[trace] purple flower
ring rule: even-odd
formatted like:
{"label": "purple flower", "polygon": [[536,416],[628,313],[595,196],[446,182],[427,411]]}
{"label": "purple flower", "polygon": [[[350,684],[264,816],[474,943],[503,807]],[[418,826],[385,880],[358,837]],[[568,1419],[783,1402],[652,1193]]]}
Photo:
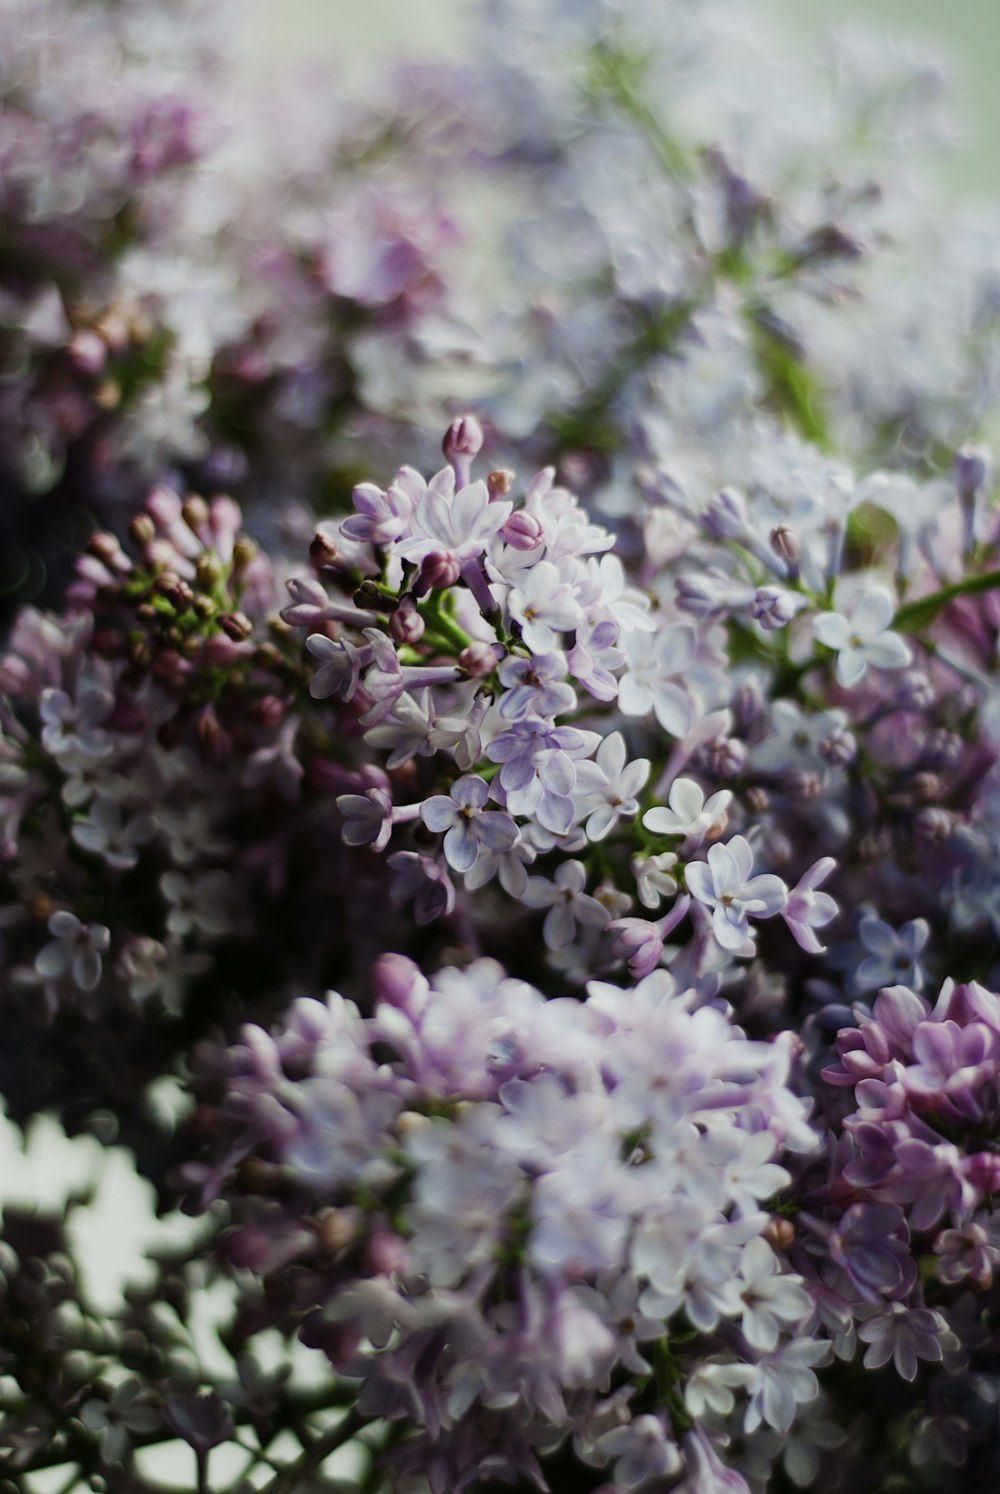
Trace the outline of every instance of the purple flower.
{"label": "purple flower", "polygon": [[821,945],[813,930],[830,922],[838,912],[838,905],[829,894],[815,890],[837,866],[834,857],[821,857],[805,872],[796,886],[789,890],[786,906],[780,912],[798,945],[808,953],[819,954],[824,952],[825,946]]}
{"label": "purple flower", "polygon": [[836,672],[839,683],[850,689],[861,681],[869,666],[885,669],[905,668],[912,660],[911,648],[899,635],[887,630],[895,612],[892,601],[886,590],[875,587],[865,591],[853,607],[849,616],[833,611],[819,614],[813,621],[813,632],[819,642],[837,652]]}
{"label": "purple flower", "polygon": [[506,690],[497,707],[498,714],[505,722],[516,722],[530,715],[552,718],[575,709],[577,702],[576,692],[565,679],[567,664],[566,656],[557,650],[551,653],[527,658],[511,655],[501,663],[498,672],[500,681]]}
{"label": "purple flower", "polygon": [[899,985],[920,989],[924,982],[924,973],[918,959],[929,937],[929,925],[925,919],[916,919],[904,925],[898,932],[874,916],[863,917],[858,927],[858,937],[868,953],[854,972],[852,979],[856,988],[861,991]]}
{"label": "purple flower", "polygon": [[709,847],[707,864],[699,862],[690,863],[686,870],[687,886],[696,899],[712,908],[712,927],[716,938],[723,949],[744,952],[751,937],[749,917],[766,918],[780,912],[787,900],[787,889],[779,877],[767,874],[750,877],[753,866],[753,852],[744,837],[737,836],[724,845],[717,844]]}
{"label": "purple flower", "polygon": [[426,827],[436,833],[444,833],[444,853],[449,865],[458,872],[467,872],[474,866],[482,849],[498,853],[510,851],[518,839],[517,826],[510,815],[502,811],[489,811],[484,809],[489,797],[489,786],[484,779],[469,774],[453,783],[449,796],[439,795],[428,798],[421,807],[420,814]]}
{"label": "purple flower", "polygon": [[[478,480],[452,494],[446,479],[439,474],[420,497],[412,522],[410,536],[396,543],[396,551],[403,559],[418,563],[430,554],[443,554],[461,565],[465,560],[476,559],[484,554],[491,539],[503,526],[514,505],[508,501],[491,501],[486,485]],[[447,469],[449,478],[453,479],[451,469]]]}
{"label": "purple flower", "polygon": [[609,915],[604,906],[584,891],[587,878],[586,867],[580,862],[571,859],[557,866],[552,882],[540,877],[529,877],[522,900],[529,908],[548,908],[543,927],[543,936],[549,949],[558,950],[568,948],[576,936],[577,922],[588,928],[604,928],[609,921]]}
{"label": "purple flower", "polygon": [[455,891],[443,862],[437,858],[401,850],[388,857],[388,864],[392,874],[391,897],[397,901],[414,900],[414,920],[418,925],[423,926],[449,914],[455,906]]}
{"label": "purple flower", "polygon": [[864,1366],[869,1369],[878,1369],[892,1360],[897,1373],[908,1382],[916,1378],[918,1359],[939,1363],[943,1356],[941,1337],[945,1325],[939,1313],[925,1309],[911,1309],[896,1301],[872,1309],[872,1315],[858,1327],[858,1337],[869,1346],[864,1357]]}

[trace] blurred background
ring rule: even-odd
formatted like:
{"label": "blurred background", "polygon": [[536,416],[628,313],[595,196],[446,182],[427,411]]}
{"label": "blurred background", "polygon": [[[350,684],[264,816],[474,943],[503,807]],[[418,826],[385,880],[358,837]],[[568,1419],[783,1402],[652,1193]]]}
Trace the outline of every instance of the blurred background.
{"label": "blurred background", "polygon": [[[904,50],[928,56],[950,68],[948,80],[963,128],[947,170],[948,187],[962,195],[991,196],[1000,191],[996,143],[1000,128],[1000,2],[994,0],[816,0],[750,0],[755,9],[773,14],[776,24],[806,45],[833,29],[859,24],[889,34]],[[313,55],[320,46],[356,72],[363,72],[388,52],[419,56],[443,56],[458,46],[472,0],[369,0],[359,9],[342,0],[285,0],[280,8],[271,0],[259,0],[257,65],[273,66],[277,60]]]}

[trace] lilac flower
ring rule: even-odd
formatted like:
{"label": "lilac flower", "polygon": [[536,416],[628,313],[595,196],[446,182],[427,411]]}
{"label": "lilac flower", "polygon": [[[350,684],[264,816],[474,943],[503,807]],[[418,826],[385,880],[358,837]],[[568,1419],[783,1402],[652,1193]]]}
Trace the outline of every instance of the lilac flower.
{"label": "lilac flower", "polygon": [[678,883],[673,871],[679,859],[675,853],[665,852],[657,855],[632,858],[630,868],[636,881],[637,893],[641,904],[651,910],[656,910],[664,897],[672,896],[677,890]]}
{"label": "lilac flower", "polygon": [[345,821],[341,834],[345,844],[352,846],[370,845],[375,853],[383,851],[391,838],[393,825],[393,804],[391,795],[384,789],[372,787],[363,795],[348,794],[337,796],[337,807]]}
{"label": "lilac flower", "polygon": [[160,889],[168,903],[167,931],[174,936],[185,937],[195,933],[214,938],[229,933],[233,926],[232,908],[232,887],[229,876],[223,870],[213,870],[190,876],[177,871],[165,872],[160,879]]}
{"label": "lilac flower", "polygon": [[[420,496],[412,521],[409,536],[396,543],[396,552],[405,560],[419,562],[431,554],[440,554],[450,558],[460,565],[467,560],[475,560],[484,554],[491,539],[503,526],[512,509],[510,501],[491,501],[485,484],[480,481],[472,483],[453,494],[448,489],[448,480],[433,481]],[[448,478],[454,478],[448,468]]]}
{"label": "lilac flower", "polygon": [[819,1383],[812,1367],[829,1362],[832,1347],[827,1343],[804,1339],[796,1339],[758,1361],[753,1387],[744,1420],[745,1431],[752,1433],[764,1422],[783,1434],[790,1429],[798,1405],[812,1401],[819,1393]]}
{"label": "lilac flower", "polygon": [[582,808],[587,813],[586,834],[591,841],[603,840],[622,819],[632,819],[638,812],[639,804],[637,796],[649,776],[650,764],[647,759],[636,759],[626,764],[626,745],[621,732],[614,732],[601,743],[592,762],[581,763],[577,770],[578,786],[583,795]]}
{"label": "lilac flower", "polygon": [[528,718],[512,725],[496,736],[487,748],[487,757],[502,764],[498,781],[506,796],[506,806],[511,814],[536,818],[543,828],[557,835],[565,834],[573,823],[576,811],[573,796],[577,778],[576,761],[589,755],[598,745],[598,734],[569,727],[554,727],[540,720]]}
{"label": "lilac flower", "polygon": [[54,941],[44,946],[35,958],[35,969],[44,979],[54,979],[68,972],[79,989],[85,992],[93,991],[100,980],[102,969],[102,955],[109,949],[111,934],[107,927],[97,924],[84,925],[76,916],[67,910],[59,910],[48,919],[48,931],[55,936]]}
{"label": "lilac flower", "polygon": [[455,892],[443,860],[407,851],[399,851],[388,857],[388,864],[392,874],[391,895],[397,901],[414,900],[414,920],[420,927],[449,914],[455,906]]}
{"label": "lilac flower", "polygon": [[802,949],[813,954],[823,953],[825,948],[819,942],[814,930],[829,923],[839,912],[837,902],[828,894],[814,890],[837,867],[834,857],[822,857],[805,872],[795,887],[789,890],[787,902],[781,914],[796,941]]}
{"label": "lilac flower", "polygon": [[427,799],[420,808],[420,815],[426,827],[436,833],[444,833],[444,852],[449,865],[458,872],[468,872],[475,864],[482,849],[498,853],[510,851],[518,839],[518,828],[510,815],[502,811],[489,811],[485,809],[490,790],[484,779],[468,774],[453,783],[449,796],[439,795]]}
{"label": "lilac flower", "polygon": [[306,646],[310,653],[322,661],[310,683],[310,695],[317,700],[336,696],[349,703],[354,697],[360,684],[362,670],[374,659],[374,651],[369,643],[358,647],[346,639],[333,640],[321,633],[308,636]]}
{"label": "lilac flower", "polygon": [[551,950],[567,949],[575,937],[577,923],[589,928],[604,928],[609,921],[609,915],[604,906],[585,893],[587,870],[581,862],[570,860],[562,863],[557,867],[552,881],[539,877],[529,877],[522,900],[528,908],[548,908],[543,927],[543,933],[546,944]]}
{"label": "lilac flower", "polygon": [[566,656],[558,650],[551,653],[527,658],[511,655],[500,664],[498,672],[499,678],[506,691],[498,703],[498,714],[505,721],[514,722],[531,715],[553,718],[574,710],[577,703],[576,691],[565,679],[567,664]]}
{"label": "lilac flower", "polygon": [[123,808],[117,800],[99,795],[90,807],[89,818],[75,823],[72,830],[72,839],[85,850],[101,856],[108,865],[118,870],[133,868],[139,860],[138,848],[154,835],[157,827],[152,814],[138,814],[126,820]]}
{"label": "lilac flower", "polygon": [[929,938],[929,926],[925,919],[916,919],[904,925],[898,932],[874,916],[865,916],[858,925],[858,939],[869,952],[852,974],[853,985],[860,991],[899,985],[920,989],[924,983],[924,974],[919,957]]}
{"label": "lilac flower", "polygon": [[905,1380],[914,1381],[919,1359],[936,1363],[942,1359],[941,1335],[945,1325],[939,1313],[922,1308],[912,1309],[900,1302],[893,1301],[872,1309],[858,1329],[858,1337],[869,1346],[864,1357],[865,1368],[878,1369],[892,1360],[897,1373]]}
{"label": "lilac flower", "polygon": [[110,714],[114,703],[112,694],[97,686],[83,688],[75,701],[62,689],[43,690],[38,708],[43,722],[42,745],[55,756],[71,753],[86,757],[102,757],[111,749],[111,739],[102,726]]}
{"label": "lilac flower", "polygon": [[663,627],[657,634],[637,633],[627,639],[627,668],[619,683],[619,707],[626,716],[645,716],[652,712],[665,731],[677,738],[685,738],[693,725],[694,712],[690,693],[677,681],[685,676],[696,652],[697,636],[693,628],[685,625]]}
{"label": "lilac flower", "polygon": [[583,619],[583,614],[572,587],[555,564],[543,559],[529,569],[508,595],[507,604],[511,618],[520,625],[523,642],[535,654],[545,655],[559,648],[559,633],[573,630]]}
{"label": "lilac flower", "polygon": [[655,806],[643,815],[643,825],[654,834],[682,836],[690,839],[721,835],[727,823],[727,810],[733,796],[730,790],[720,790],[706,799],[704,792],[694,780],[679,777],[671,785],[668,796],[668,806]]}
{"label": "lilac flower", "polygon": [[[410,467],[402,467],[393,482],[385,492],[372,483],[359,483],[351,493],[356,512],[342,522],[342,532],[351,540],[385,547],[407,536],[413,512],[427,490],[427,485],[419,474]],[[443,473],[431,485],[437,482],[439,488],[450,487]]]}
{"label": "lilac flower", "polygon": [[744,1248],[739,1270],[743,1283],[740,1290],[740,1297],[743,1304],[741,1331],[753,1348],[766,1353],[774,1350],[779,1342],[779,1323],[796,1323],[805,1318],[811,1309],[811,1299],[802,1282],[782,1273],[774,1253],[760,1236],[750,1240]]}
{"label": "lilac flower", "polygon": [[787,889],[779,877],[768,874],[749,877],[753,867],[753,853],[746,839],[738,835],[724,845],[716,844],[709,848],[707,864],[699,862],[689,864],[686,870],[687,887],[699,901],[712,908],[712,928],[718,943],[726,950],[744,951],[751,937],[749,917],[769,917],[781,911],[787,900]]}
{"label": "lilac flower", "polygon": [[860,683],[869,666],[884,669],[898,669],[907,667],[913,658],[910,647],[899,635],[888,630],[895,609],[888,592],[875,586],[863,593],[847,616],[838,612],[823,612],[813,619],[813,631],[819,642],[837,652],[836,670],[838,681],[847,689]]}

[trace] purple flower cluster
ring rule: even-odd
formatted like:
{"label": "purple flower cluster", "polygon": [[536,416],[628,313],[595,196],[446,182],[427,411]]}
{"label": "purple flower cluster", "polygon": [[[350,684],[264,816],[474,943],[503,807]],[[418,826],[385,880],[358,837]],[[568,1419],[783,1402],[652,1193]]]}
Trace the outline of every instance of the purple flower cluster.
{"label": "purple flower cluster", "polygon": [[377,1004],[368,1018],[338,996],[296,1003],[279,1032],[246,1027],[226,1056],[216,1158],[188,1168],[188,1182],[208,1205],[251,1153],[261,1182],[243,1181],[225,1249],[232,1264],[294,1289],[287,1303],[306,1342],[323,1349],[340,1372],[359,1381],[358,1407],[364,1414],[406,1421],[417,1431],[399,1449],[398,1468],[425,1469],[435,1492],[467,1487],[483,1476],[542,1479],[536,1458],[569,1439],[585,1465],[608,1468],[616,1488],[651,1487],[664,1475],[694,1477],[725,1428],[789,1430],[798,1402],[813,1399],[828,1346],[807,1336],[813,1301],[768,1238],[769,1216],[762,1206],[790,1177],[774,1156],[814,1149],[804,1103],[787,1088],[792,1046],[749,1042],[720,1007],[656,974],[632,990],[594,983],[586,1001],[549,1001],[487,960],[426,980],[408,960],[388,954],[372,972]]}

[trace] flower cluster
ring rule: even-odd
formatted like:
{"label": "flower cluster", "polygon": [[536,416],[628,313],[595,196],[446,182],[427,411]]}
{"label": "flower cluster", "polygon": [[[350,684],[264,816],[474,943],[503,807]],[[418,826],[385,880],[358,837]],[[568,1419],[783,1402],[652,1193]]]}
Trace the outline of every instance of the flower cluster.
{"label": "flower cluster", "polygon": [[[116,1311],[96,1310],[72,1261],[81,1200],[35,1222],[10,1209],[0,1238],[0,1469],[15,1482],[57,1469],[129,1494],[165,1487],[152,1458],[168,1439],[187,1443],[199,1492],[343,1488],[338,1448],[368,1494],[514,1486],[619,1494],[994,1488],[999,1482],[1000,1050],[1000,533],[991,452],[1000,386],[996,233],[958,207],[943,215],[915,166],[948,136],[935,68],[855,40],[814,65],[782,47],[737,0],[489,0],[463,56],[334,89],[324,68],[287,79],[246,66],[227,8],[201,0],[0,0],[0,467],[5,521],[0,600],[12,608],[0,648],[0,1095],[18,1123],[48,1114],[132,1158],[176,1227],[181,1201],[199,1218],[191,1242],[165,1247]],[[194,1331],[206,1283],[230,1297],[224,1374]]]}
{"label": "flower cluster", "polygon": [[813,1311],[812,1299],[769,1242],[765,1201],[789,1180],[775,1154],[814,1148],[803,1102],[787,1088],[791,1047],[748,1042],[720,1008],[654,974],[633,990],[594,983],[586,1001],[548,1001],[488,960],[426,980],[408,960],[389,955],[372,972],[377,1002],[369,1019],[341,997],[299,1002],[275,1035],[249,1026],[226,1057],[216,1159],[187,1169],[203,1205],[215,1197],[228,1172],[253,1153],[258,1169],[243,1182],[226,1251],[233,1264],[260,1273],[276,1304],[297,1315],[304,1341],[323,1349],[340,1371],[360,1381],[358,1409],[415,1427],[397,1451],[397,1470],[422,1470],[435,1492],[465,1487],[483,1476],[541,1479],[540,1463],[569,1437],[585,1465],[608,1468],[618,1488],[686,1474],[695,1488],[704,1462],[717,1463],[706,1427],[789,1430],[797,1402],[816,1395],[814,1373],[830,1349],[800,1330]]}

